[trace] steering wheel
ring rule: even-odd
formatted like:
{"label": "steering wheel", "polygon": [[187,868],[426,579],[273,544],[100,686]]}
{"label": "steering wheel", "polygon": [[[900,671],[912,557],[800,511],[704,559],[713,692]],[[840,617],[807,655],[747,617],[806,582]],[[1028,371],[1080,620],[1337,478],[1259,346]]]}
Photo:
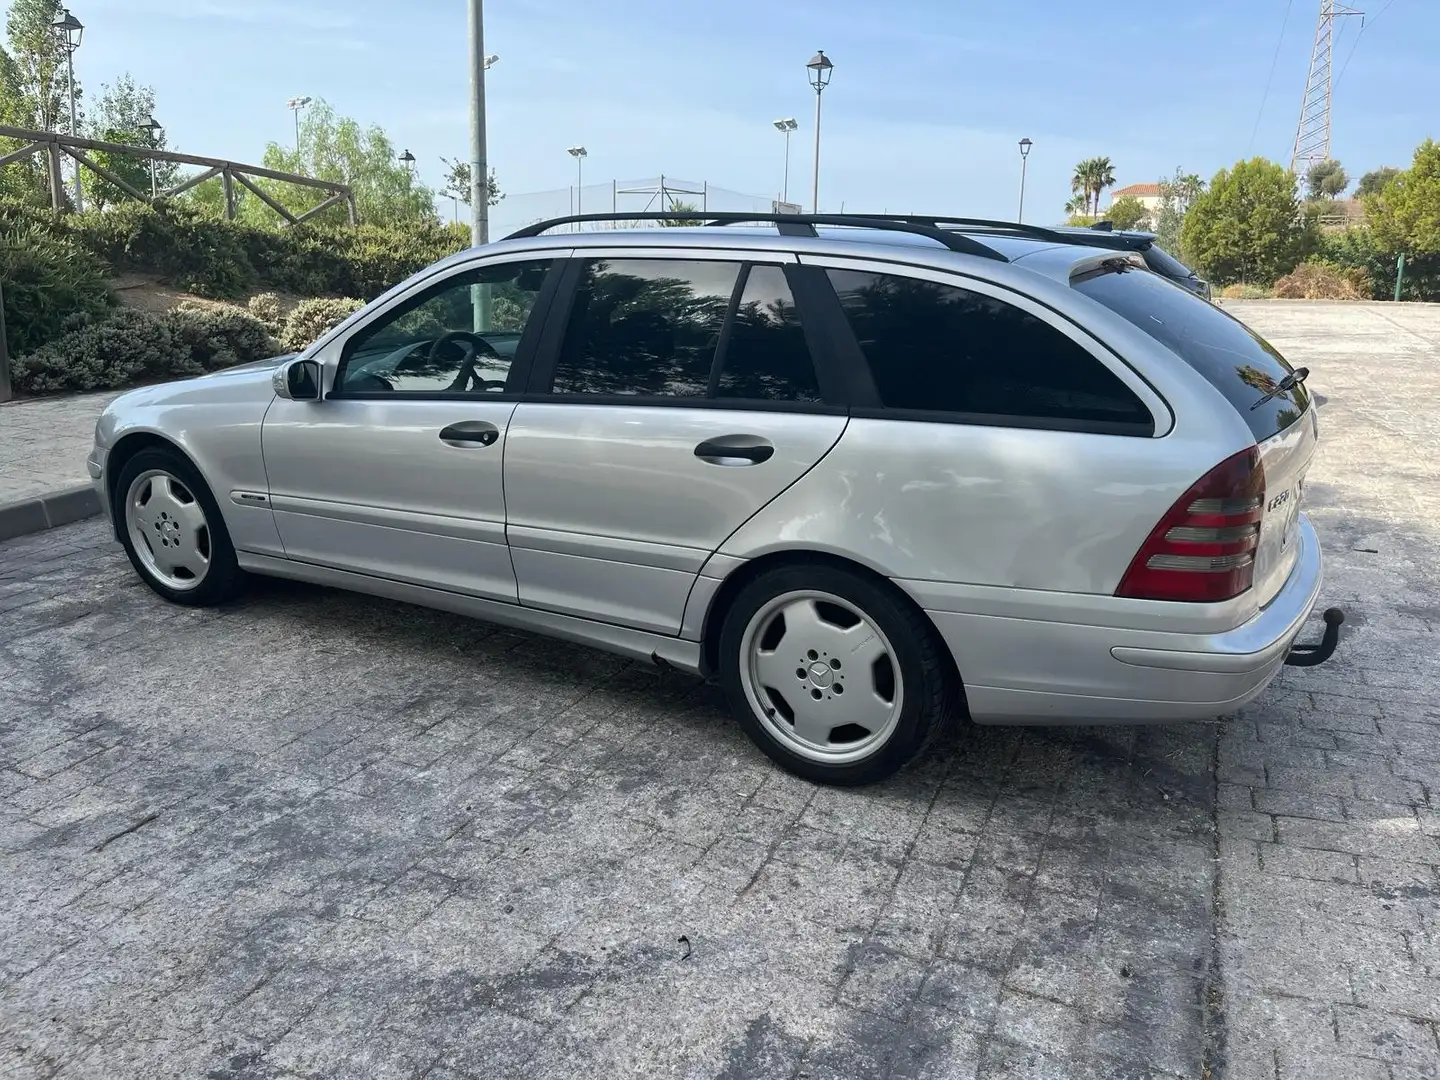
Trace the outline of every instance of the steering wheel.
{"label": "steering wheel", "polygon": [[464,345],[464,354],[457,376],[448,388],[448,392],[488,391],[492,388],[504,389],[504,382],[500,380],[486,380],[478,376],[475,370],[477,360],[482,356],[500,360],[498,352],[482,336],[467,331],[458,330],[445,333],[434,340],[427,353],[427,363],[437,363],[439,351],[448,344],[457,343]]}

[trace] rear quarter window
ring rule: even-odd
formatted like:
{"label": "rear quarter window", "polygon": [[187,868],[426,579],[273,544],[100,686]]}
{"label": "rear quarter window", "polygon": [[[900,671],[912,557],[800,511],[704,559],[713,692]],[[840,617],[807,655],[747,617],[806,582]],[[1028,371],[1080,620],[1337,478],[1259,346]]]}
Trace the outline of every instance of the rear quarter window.
{"label": "rear quarter window", "polygon": [[1256,403],[1294,369],[1275,348],[1239,321],[1213,305],[1153,273],[1141,270],[1106,271],[1076,281],[1072,287],[1118,314],[1174,352],[1219,391],[1247,423],[1258,442],[1266,440],[1299,420],[1311,402],[1303,384],[1257,407]]}

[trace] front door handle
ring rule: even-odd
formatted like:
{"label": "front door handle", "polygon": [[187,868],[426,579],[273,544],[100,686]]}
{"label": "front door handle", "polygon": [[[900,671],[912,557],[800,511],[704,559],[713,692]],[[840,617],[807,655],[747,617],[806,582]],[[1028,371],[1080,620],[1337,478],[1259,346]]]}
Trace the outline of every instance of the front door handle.
{"label": "front door handle", "polygon": [[439,438],[448,445],[458,447],[487,447],[498,441],[500,432],[495,424],[484,421],[463,421],[449,425],[440,431]]}
{"label": "front door handle", "polygon": [[757,435],[728,435],[706,440],[697,445],[694,450],[695,456],[711,464],[731,466],[760,464],[774,456],[775,448],[770,442]]}

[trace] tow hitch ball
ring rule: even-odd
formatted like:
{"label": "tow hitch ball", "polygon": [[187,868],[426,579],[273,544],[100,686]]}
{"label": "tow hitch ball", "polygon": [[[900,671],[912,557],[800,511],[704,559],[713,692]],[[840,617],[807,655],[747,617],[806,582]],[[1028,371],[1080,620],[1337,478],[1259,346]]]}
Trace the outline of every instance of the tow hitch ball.
{"label": "tow hitch ball", "polygon": [[1338,608],[1330,608],[1324,612],[1323,617],[1326,627],[1320,642],[1315,644],[1293,645],[1284,662],[1288,666],[1306,667],[1319,665],[1329,659],[1336,649],[1339,639],[1339,629],[1344,620],[1344,612]]}

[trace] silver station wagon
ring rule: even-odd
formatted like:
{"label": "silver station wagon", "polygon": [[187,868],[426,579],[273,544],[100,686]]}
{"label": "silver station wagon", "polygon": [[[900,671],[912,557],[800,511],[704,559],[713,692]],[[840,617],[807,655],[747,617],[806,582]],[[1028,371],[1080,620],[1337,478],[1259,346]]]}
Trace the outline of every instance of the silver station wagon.
{"label": "silver station wagon", "polygon": [[844,215],[712,215],[704,228],[597,229],[613,214],[542,223],[433,265],[362,309],[299,355],[126,393],[102,413],[89,466],[135,570],[166,600],[196,606],[226,601],[250,573],[293,578],[443,609],[571,640],[720,680],[745,731],[779,765],[820,782],[861,783],[889,775],[919,753],[952,714],[983,724],[1145,723],[1219,717],[1255,698],[1286,663],[1317,664],[1334,652],[1341,615],[1332,609],[1319,644],[1294,645],[1322,589],[1320,544],[1299,505],[1319,426],[1304,375],[1240,322],[1146,268],[1142,256],[1052,229],[958,219]]}

